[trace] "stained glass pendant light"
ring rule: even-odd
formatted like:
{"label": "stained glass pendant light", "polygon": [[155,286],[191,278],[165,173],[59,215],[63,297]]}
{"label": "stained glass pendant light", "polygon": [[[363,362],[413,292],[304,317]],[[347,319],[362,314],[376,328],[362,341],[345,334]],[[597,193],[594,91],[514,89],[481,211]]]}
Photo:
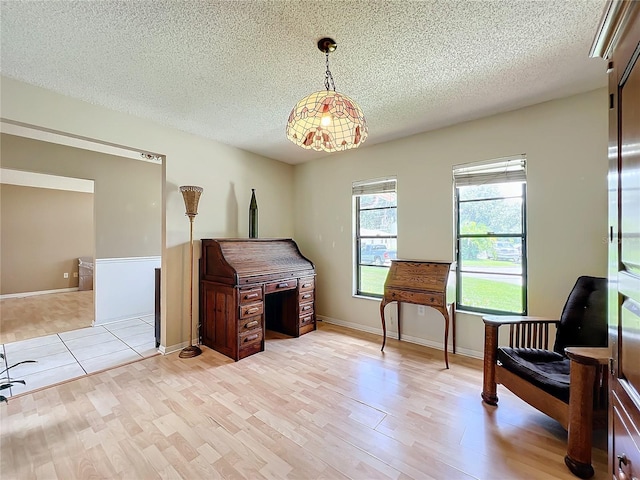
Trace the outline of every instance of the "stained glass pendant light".
{"label": "stained glass pendant light", "polygon": [[318,41],[318,47],[326,56],[325,90],[318,91],[310,94],[298,102],[290,113],[286,130],[287,138],[302,148],[328,152],[340,151],[358,147],[364,142],[368,134],[367,124],[363,113],[359,106],[350,98],[335,91],[335,84],[329,68],[329,53],[334,51],[337,46],[334,40],[330,38],[323,38]]}

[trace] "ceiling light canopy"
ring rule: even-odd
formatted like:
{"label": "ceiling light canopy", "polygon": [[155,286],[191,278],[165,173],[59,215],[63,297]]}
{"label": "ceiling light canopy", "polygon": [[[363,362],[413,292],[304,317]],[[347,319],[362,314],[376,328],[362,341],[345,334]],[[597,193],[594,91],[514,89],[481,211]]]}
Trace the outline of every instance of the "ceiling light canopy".
{"label": "ceiling light canopy", "polygon": [[329,53],[334,51],[337,46],[334,40],[329,38],[323,38],[318,41],[318,48],[326,54],[325,90],[315,92],[305,97],[296,104],[289,116],[286,130],[287,138],[300,147],[319,151],[334,152],[358,147],[364,142],[368,134],[367,124],[362,111],[355,101],[345,95],[336,92],[333,78],[329,68]]}

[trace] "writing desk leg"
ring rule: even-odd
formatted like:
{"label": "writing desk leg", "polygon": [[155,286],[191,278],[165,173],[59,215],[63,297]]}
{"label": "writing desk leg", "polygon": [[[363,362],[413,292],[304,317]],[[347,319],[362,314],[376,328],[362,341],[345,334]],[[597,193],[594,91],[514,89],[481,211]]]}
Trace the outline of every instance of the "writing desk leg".
{"label": "writing desk leg", "polygon": [[381,350],[383,352],[386,341],[386,333],[385,310],[386,303],[384,300],[381,302],[380,309],[381,320],[383,332],[383,340]]}
{"label": "writing desk leg", "polygon": [[451,303],[451,314],[450,312],[452,327],[452,341],[453,353],[456,354],[456,317],[455,302]]}
{"label": "writing desk leg", "polygon": [[449,323],[449,318],[445,308],[445,313],[444,317],[445,323],[444,346],[444,350],[445,364],[447,369],[449,369],[448,354],[448,345]]}
{"label": "writing desk leg", "polygon": [[401,302],[397,301],[397,327],[398,339],[400,342],[401,336]]}

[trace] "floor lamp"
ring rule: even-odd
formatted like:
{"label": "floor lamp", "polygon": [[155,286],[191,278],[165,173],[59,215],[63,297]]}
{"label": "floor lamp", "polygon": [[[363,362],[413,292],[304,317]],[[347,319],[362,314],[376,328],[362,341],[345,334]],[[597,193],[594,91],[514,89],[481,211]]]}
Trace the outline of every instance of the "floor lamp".
{"label": "floor lamp", "polygon": [[181,186],[180,189],[184,199],[186,210],[186,214],[189,218],[190,224],[190,269],[189,280],[190,284],[189,307],[189,318],[190,322],[189,339],[189,346],[183,348],[179,354],[179,358],[190,358],[200,355],[202,351],[199,346],[193,344],[193,224],[197,211],[199,199],[203,191],[203,187],[193,186]]}

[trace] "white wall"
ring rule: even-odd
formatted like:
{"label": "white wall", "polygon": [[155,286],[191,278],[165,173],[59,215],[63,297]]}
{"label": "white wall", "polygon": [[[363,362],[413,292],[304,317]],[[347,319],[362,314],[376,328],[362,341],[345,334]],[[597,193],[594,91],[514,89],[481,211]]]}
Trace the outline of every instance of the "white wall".
{"label": "white wall", "polygon": [[161,267],[161,257],[129,257],[127,258],[96,258],[94,264],[95,318],[93,325],[105,324],[127,319],[136,318],[155,314],[155,268]]}
{"label": "white wall", "polygon": [[[182,196],[178,189],[180,185],[200,185],[204,189],[194,227],[194,238],[231,237],[246,237],[248,233],[248,210],[251,188],[256,188],[260,215],[259,233],[265,237],[289,237],[293,235],[293,170],[292,166],[173,129],[161,126],[153,122],[102,108],[1,76],[0,81],[1,108],[0,117],[11,121],[64,132],[121,146],[166,155],[163,167],[162,323],[162,344],[168,351],[176,348],[189,339],[189,264],[189,225]],[[194,325],[198,317],[198,289],[194,287]],[[196,259],[199,255],[199,242],[196,242]]]}
{"label": "white wall", "polygon": [[[529,297],[529,314],[557,318],[577,277],[582,274],[605,276],[607,247],[607,96],[605,88],[595,91],[530,107],[371,147],[350,151],[297,166],[295,173],[295,194],[300,203],[296,210],[295,237],[306,256],[314,261],[317,269],[317,312],[322,319],[370,331],[380,331],[379,301],[352,297],[352,214],[351,185],[353,181],[393,175],[398,177],[398,257],[404,259],[453,260],[453,216],[452,165],[525,153],[527,158]],[[403,309],[402,336],[422,344],[443,346],[443,318],[432,309],[427,309],[427,317],[417,317],[417,306],[407,305]],[[482,357],[483,327],[481,316],[458,312],[457,320],[457,344],[460,353]],[[376,135],[375,125],[370,125],[370,139]]]}

